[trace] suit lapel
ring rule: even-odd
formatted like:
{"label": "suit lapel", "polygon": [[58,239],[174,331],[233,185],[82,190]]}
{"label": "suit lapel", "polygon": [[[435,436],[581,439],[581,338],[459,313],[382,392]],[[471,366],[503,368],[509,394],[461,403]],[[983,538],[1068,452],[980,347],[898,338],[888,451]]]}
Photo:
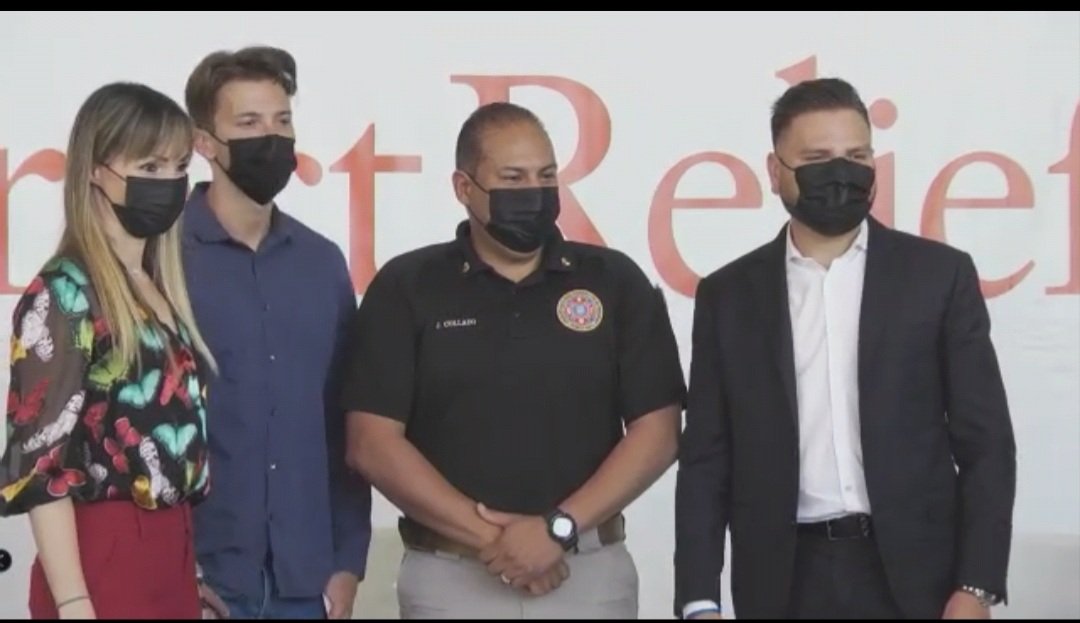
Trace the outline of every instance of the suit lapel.
{"label": "suit lapel", "polygon": [[762,260],[755,267],[755,273],[751,280],[754,286],[758,307],[762,315],[769,345],[770,356],[779,373],[788,409],[788,417],[798,431],[798,417],[793,342],[788,296],[786,268],[787,246],[787,227],[785,226],[778,237],[770,244]]}
{"label": "suit lapel", "polygon": [[[875,361],[880,359],[875,355],[880,352],[880,343],[902,296],[902,286],[900,259],[894,247],[895,234],[872,218],[868,220],[869,234],[860,316],[858,351],[858,378],[861,404],[867,404],[866,397],[871,394],[876,371]],[[864,420],[868,414],[867,409],[860,407],[861,415]]]}
{"label": "suit lapel", "polygon": [[[869,228],[866,265],[861,303],[858,351],[858,373],[861,404],[871,395],[876,368],[874,364],[881,341],[897,307],[901,293],[901,272],[900,259],[894,248],[894,234],[874,219],[869,217],[867,224]],[[787,227],[785,226],[755,267],[750,279],[754,290],[758,308],[763,316],[770,356],[780,376],[790,418],[798,431],[798,410],[792,328],[788,298],[786,263],[787,259]],[[867,408],[861,408],[863,419],[867,414]]]}

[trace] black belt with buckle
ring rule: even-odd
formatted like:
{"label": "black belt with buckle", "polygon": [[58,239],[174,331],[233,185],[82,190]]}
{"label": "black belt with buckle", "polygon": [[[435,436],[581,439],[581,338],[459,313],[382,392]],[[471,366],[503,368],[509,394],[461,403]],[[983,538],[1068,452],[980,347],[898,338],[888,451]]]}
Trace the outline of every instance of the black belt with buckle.
{"label": "black belt with buckle", "polygon": [[800,534],[812,535],[826,538],[831,541],[840,540],[869,538],[873,532],[870,514],[853,514],[830,520],[812,523],[800,523],[797,528]]}

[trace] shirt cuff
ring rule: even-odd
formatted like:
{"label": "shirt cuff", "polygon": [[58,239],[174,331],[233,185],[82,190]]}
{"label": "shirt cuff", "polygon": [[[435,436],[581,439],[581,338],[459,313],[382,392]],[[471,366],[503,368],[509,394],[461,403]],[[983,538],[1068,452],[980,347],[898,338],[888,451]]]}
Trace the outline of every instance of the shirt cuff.
{"label": "shirt cuff", "polygon": [[684,607],[682,613],[682,619],[688,619],[696,615],[708,612],[720,612],[720,606],[716,601],[708,600],[700,600],[687,603]]}

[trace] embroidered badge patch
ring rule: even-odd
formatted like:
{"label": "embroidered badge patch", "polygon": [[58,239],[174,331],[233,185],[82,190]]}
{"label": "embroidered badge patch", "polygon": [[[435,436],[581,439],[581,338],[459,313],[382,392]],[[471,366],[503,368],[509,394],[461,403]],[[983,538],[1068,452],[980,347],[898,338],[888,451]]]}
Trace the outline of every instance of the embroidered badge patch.
{"label": "embroidered badge patch", "polygon": [[558,302],[556,311],[559,320],[565,327],[578,332],[588,332],[594,330],[601,324],[603,317],[603,306],[599,298],[588,290],[579,289],[570,291],[563,295]]}

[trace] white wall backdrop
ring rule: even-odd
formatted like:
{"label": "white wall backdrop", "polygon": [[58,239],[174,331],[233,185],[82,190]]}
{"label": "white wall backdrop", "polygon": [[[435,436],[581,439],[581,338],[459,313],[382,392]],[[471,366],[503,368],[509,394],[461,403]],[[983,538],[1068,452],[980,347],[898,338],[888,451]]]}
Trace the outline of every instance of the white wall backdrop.
{"label": "white wall backdrop", "polygon": [[[475,85],[511,87],[510,98],[535,110],[549,127],[581,212],[605,243],[628,252],[667,292],[684,362],[688,364],[692,300],[682,293],[700,276],[770,239],[785,219],[785,211],[768,191],[769,106],[795,77],[841,76],[855,84],[873,112],[881,189],[877,214],[902,230],[940,237],[972,253],[984,280],[1013,279],[986,285],[1018,440],[1020,469],[1015,528],[1012,605],[1005,616],[1080,616],[1080,282],[1080,13],[473,13],[53,13],[5,12],[0,19],[0,335],[7,336],[16,295],[48,257],[63,225],[58,167],[76,109],[93,89],[116,79],[145,82],[181,100],[188,72],[210,51],[259,43],[289,48],[298,61],[299,95],[295,102],[298,147],[306,156],[302,173],[279,199],[283,207],[342,246],[362,286],[367,262],[377,267],[399,252],[448,238],[464,212],[454,201],[449,182],[456,130],[479,101]],[[643,616],[670,616],[674,469],[629,510],[630,547],[640,566]],[[15,554],[15,567],[0,576],[0,617],[26,617],[26,577],[34,548],[24,519],[0,520],[0,547]],[[391,528],[397,512],[380,499],[375,516],[376,527]],[[0,348],[0,387],[7,387],[8,352]],[[582,222],[563,222],[571,236],[586,236]],[[199,162],[192,177],[203,180],[209,171]],[[374,254],[365,258],[365,240],[373,240]]]}

